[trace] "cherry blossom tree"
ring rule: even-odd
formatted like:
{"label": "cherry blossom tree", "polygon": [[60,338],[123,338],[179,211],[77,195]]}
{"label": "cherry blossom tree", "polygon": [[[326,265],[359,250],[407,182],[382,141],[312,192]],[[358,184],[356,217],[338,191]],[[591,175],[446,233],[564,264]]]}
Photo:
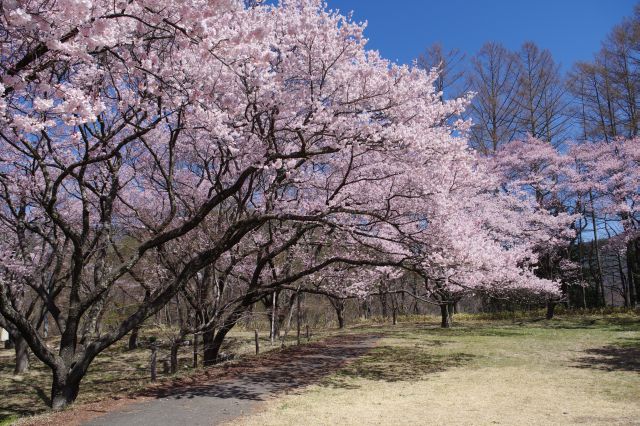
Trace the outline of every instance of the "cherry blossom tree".
{"label": "cherry blossom tree", "polygon": [[[325,9],[319,1],[293,1],[274,6],[251,5],[232,0],[175,2],[163,1],[121,2],[67,0],[56,2],[4,2],[1,11],[2,45],[1,152],[2,218],[6,231],[15,235],[25,231],[46,252],[43,257],[61,260],[57,277],[65,291],[56,292],[39,285],[30,291],[51,314],[62,338],[54,351],[20,309],[14,295],[27,288],[11,264],[19,257],[11,246],[5,247],[0,294],[0,312],[24,337],[34,354],[53,371],[51,407],[61,409],[76,399],[81,381],[94,358],[168,303],[201,270],[223,258],[248,235],[272,222],[326,222],[367,238],[388,238],[375,227],[384,222],[388,228],[408,228],[413,207],[429,203],[428,195],[437,192],[429,179],[465,146],[452,135],[458,126],[441,123],[464,107],[466,100],[440,102],[433,88],[435,74],[390,63],[366,48],[361,26]],[[106,330],[94,325],[107,308],[110,291],[134,285],[142,296],[130,315]],[[176,250],[177,269],[160,280],[148,280],[167,268],[149,261],[165,250]],[[214,236],[196,230],[214,214],[220,220]],[[315,271],[331,262],[327,259],[314,267]],[[47,282],[40,276],[32,282]]]}
{"label": "cherry blossom tree", "polygon": [[[207,363],[216,362],[223,339],[252,305],[279,291],[323,291],[340,298],[370,294],[378,281],[399,282],[403,270],[422,275],[426,291],[441,307],[472,292],[506,293],[519,288],[538,294],[558,294],[557,281],[534,275],[540,246],[564,237],[556,231],[572,219],[562,211],[551,212],[537,196],[503,173],[496,179],[488,165],[466,146],[469,123],[456,119],[470,99],[442,100],[433,85],[438,73],[392,63],[367,48],[362,26],[326,9],[320,0],[293,0],[274,5],[228,0],[106,2],[102,0],[64,0],[53,3],[36,0],[4,2],[0,19],[2,59],[0,111],[0,223],[4,234],[0,255],[0,314],[21,334],[35,355],[52,370],[52,408],[61,409],[76,400],[82,379],[94,358],[173,300],[188,309],[180,333],[203,333]],[[52,317],[61,339],[56,349],[49,348],[34,319],[21,308],[25,300]],[[99,320],[114,307],[109,296],[117,292],[131,295],[127,315],[107,325]]]}
{"label": "cherry blossom tree", "polygon": [[[600,252],[599,232],[603,227],[614,233],[608,237],[606,248],[617,253],[625,303],[631,305],[637,296],[638,175],[638,142],[634,139],[617,139],[592,142],[573,143],[561,149],[534,137],[523,141],[514,141],[504,146],[493,158],[492,166],[504,192],[531,198],[540,212],[547,212],[549,219],[557,221],[559,225],[566,218],[564,231],[561,226],[555,234],[552,227],[547,227],[549,232],[537,233],[538,237],[547,236],[536,243],[535,251],[539,257],[537,274],[542,277],[559,279],[563,285],[563,298],[566,299],[570,285],[578,285],[582,290],[584,299],[585,276],[582,255],[574,262],[571,251],[582,250],[583,233],[593,243],[595,255],[595,268],[591,266],[598,303],[604,305],[603,263]],[[626,269],[622,265],[621,258],[626,258]]]}
{"label": "cherry blossom tree", "polygon": [[512,142],[506,145],[493,157],[492,166],[503,190],[512,196],[530,200],[531,210],[534,216],[529,217],[535,222],[534,226],[524,224],[524,231],[531,239],[531,248],[536,254],[536,274],[542,278],[553,279],[562,283],[562,294],[560,298],[553,297],[548,300],[548,317],[553,316],[553,308],[558,300],[566,300],[569,286],[577,283],[575,275],[566,273],[574,270],[569,259],[568,250],[569,245],[576,241],[576,222],[579,213],[573,186],[573,163],[569,157],[562,154],[551,143],[532,137],[525,140]]}
{"label": "cherry blossom tree", "polygon": [[640,267],[639,244],[640,214],[639,210],[640,192],[640,153],[638,139],[619,139],[610,141],[588,142],[572,146],[568,154],[576,164],[573,185],[574,190],[585,198],[589,207],[594,237],[597,241],[597,227],[599,221],[616,223],[617,234],[607,244],[615,250],[624,252],[626,259],[626,275],[621,273],[625,303],[633,306],[637,302]]}

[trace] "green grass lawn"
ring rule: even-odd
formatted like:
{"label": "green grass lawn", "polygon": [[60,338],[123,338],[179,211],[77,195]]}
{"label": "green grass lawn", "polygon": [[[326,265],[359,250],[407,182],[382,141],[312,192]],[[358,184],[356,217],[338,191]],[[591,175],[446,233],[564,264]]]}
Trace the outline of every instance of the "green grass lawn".
{"label": "green grass lawn", "polygon": [[351,328],[349,332],[377,331],[385,333],[376,348],[338,373],[300,392],[267,402],[264,410],[235,423],[252,425],[315,424],[555,424],[640,424],[640,318],[634,314],[618,314],[613,316],[558,317],[550,321],[529,319],[492,321],[481,321],[467,315],[451,329],[438,329],[435,318],[392,326]]}

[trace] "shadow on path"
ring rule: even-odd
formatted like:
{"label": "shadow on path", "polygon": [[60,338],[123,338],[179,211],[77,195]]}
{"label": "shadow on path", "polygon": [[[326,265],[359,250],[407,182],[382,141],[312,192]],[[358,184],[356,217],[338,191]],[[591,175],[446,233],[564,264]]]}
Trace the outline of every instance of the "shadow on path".
{"label": "shadow on path", "polygon": [[215,377],[204,377],[194,380],[177,381],[170,385],[149,391],[142,395],[155,398],[148,401],[130,404],[119,410],[111,412],[89,421],[87,425],[200,425],[213,425],[225,422],[249,412],[261,401],[278,394],[292,391],[320,381],[369,351],[380,336],[369,334],[367,335],[347,335],[328,339],[322,342],[296,347],[291,347],[263,357],[244,360],[225,369],[223,375],[216,374]]}

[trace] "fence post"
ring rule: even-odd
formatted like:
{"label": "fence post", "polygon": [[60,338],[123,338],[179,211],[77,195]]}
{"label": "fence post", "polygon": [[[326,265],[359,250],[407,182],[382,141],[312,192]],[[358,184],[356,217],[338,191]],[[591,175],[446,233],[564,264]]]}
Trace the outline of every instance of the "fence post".
{"label": "fence post", "polygon": [[254,330],[255,336],[255,350],[257,356],[259,353],[259,339],[258,330],[256,329]]}
{"label": "fence post", "polygon": [[154,382],[157,380],[157,345],[154,341],[151,344],[151,354],[150,365],[151,381]]}

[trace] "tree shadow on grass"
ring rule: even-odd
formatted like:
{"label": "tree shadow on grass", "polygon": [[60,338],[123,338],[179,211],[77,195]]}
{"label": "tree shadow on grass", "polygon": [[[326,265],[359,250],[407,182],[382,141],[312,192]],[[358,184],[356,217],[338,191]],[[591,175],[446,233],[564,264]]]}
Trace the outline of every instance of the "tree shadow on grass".
{"label": "tree shadow on grass", "polygon": [[627,371],[640,373],[640,339],[623,339],[617,344],[603,347],[587,349],[585,352],[586,356],[583,356],[575,360],[579,363],[574,367],[581,368],[588,368],[609,371]]}
{"label": "tree shadow on grass", "polygon": [[359,387],[351,383],[348,379],[359,378],[380,381],[393,382],[419,380],[429,375],[463,365],[471,360],[474,356],[469,354],[461,353],[455,353],[444,355],[435,355],[419,348],[384,346],[379,346],[342,369],[335,375],[322,382],[323,386],[345,388],[349,389]]}
{"label": "tree shadow on grass", "polygon": [[[0,407],[5,412],[0,414],[0,424],[4,421],[19,416],[32,415],[42,411],[44,407],[48,407],[50,404],[50,399],[45,389],[37,384],[27,382],[23,382],[18,385],[24,389],[30,389],[32,394],[36,395],[38,400],[43,404],[25,404],[25,401],[20,399],[11,400],[8,394],[5,400],[0,402],[1,406]],[[21,392],[16,389],[15,393],[17,394]]]}

